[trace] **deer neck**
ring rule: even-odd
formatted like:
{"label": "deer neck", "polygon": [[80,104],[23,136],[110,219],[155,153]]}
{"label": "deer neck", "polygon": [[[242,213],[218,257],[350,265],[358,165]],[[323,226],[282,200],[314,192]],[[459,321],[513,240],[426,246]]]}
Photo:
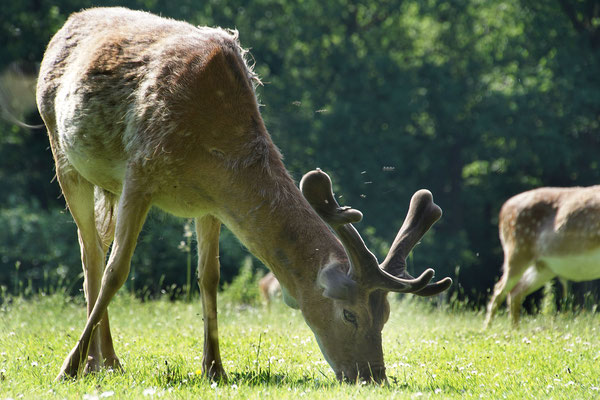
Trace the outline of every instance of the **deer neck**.
{"label": "deer neck", "polygon": [[317,274],[322,267],[333,261],[348,263],[342,244],[310,206],[286,172],[284,177],[269,177],[262,181],[262,188],[249,188],[243,192],[246,199],[241,207],[242,202],[236,202],[236,206],[222,212],[219,217],[247,248],[273,272],[289,295],[296,299],[299,305],[309,298],[314,299],[314,292],[322,290],[317,284]]}

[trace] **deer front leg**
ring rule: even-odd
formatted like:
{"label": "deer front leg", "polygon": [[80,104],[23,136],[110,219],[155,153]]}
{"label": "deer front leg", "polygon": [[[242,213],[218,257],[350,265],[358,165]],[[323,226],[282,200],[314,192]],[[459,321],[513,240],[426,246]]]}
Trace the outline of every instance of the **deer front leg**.
{"label": "deer front leg", "polygon": [[198,243],[198,282],[201,294],[202,301],[204,328],[204,344],[202,366],[202,374],[214,380],[228,380],[222,365],[219,347],[218,336],[217,305],[217,292],[220,275],[219,252],[219,239],[221,222],[212,216],[204,216],[195,220]]}
{"label": "deer front leg", "polygon": [[131,259],[138,236],[151,204],[151,197],[141,188],[144,186],[140,180],[133,178],[125,182],[119,205],[116,224],[115,239],[109,260],[103,276],[99,293],[97,299],[89,316],[84,329],[76,345],[68,355],[63,364],[57,380],[77,376],[87,356],[94,336],[98,330],[102,318],[106,315],[108,305],[116,292],[124,283],[129,273]]}

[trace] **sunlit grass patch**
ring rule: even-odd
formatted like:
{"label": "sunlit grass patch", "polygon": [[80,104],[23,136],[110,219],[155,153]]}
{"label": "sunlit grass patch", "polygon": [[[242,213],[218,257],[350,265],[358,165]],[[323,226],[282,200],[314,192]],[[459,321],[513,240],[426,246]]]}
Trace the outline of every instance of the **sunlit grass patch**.
{"label": "sunlit grass patch", "polygon": [[411,299],[400,301],[392,299],[392,315],[383,332],[384,347],[389,386],[339,384],[321,354],[311,332],[304,322],[300,313],[276,301],[269,310],[224,302],[219,305],[220,336],[223,361],[229,378],[227,383],[214,383],[201,378],[201,363],[203,340],[201,305],[199,301],[173,302],[164,299],[142,302],[122,293],[110,306],[111,322],[116,349],[125,368],[124,374],[106,370],[77,380],[57,383],[53,381],[67,353],[75,343],[84,325],[85,311],[82,301],[68,299],[59,295],[36,297],[30,301],[12,297],[0,307],[0,400],[11,398],[71,398],[75,399],[130,398],[282,398],[370,398],[593,398],[600,395],[597,364],[600,360],[600,343],[597,314],[588,312],[525,316],[520,329],[513,331],[506,316],[501,315],[489,331],[482,331],[483,314],[469,311],[451,311]]}

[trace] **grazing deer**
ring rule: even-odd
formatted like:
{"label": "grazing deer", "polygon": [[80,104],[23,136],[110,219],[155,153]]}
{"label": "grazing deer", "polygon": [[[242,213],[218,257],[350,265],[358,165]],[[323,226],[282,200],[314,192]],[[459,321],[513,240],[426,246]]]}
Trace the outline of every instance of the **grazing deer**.
{"label": "grazing deer", "polygon": [[260,279],[258,283],[259,289],[260,292],[265,304],[269,307],[272,299],[281,292],[281,286],[279,282],[275,276],[272,272],[268,272],[265,276]]}
{"label": "grazing deer", "polygon": [[[332,195],[330,177],[317,169],[302,178],[302,195],[288,174],[261,118],[253,85],[259,81],[246,62],[235,31],[201,27],[122,8],[97,8],[73,14],[49,43],[41,67],[37,90],[38,107],[47,128],[56,166],[56,174],[68,206],[78,228],[87,305],[87,321],[78,342],[67,357],[57,378],[71,377],[105,367],[122,368],[112,344],[107,306],[127,278],[137,238],[151,205],[181,217],[194,217],[198,241],[198,281],[202,298],[204,329],[203,373],[213,379],[226,379],[219,351],[216,296],[219,279],[219,236],[221,223],[225,223],[247,248],[271,269],[285,289],[285,302],[300,309],[338,379],[386,381],[380,333],[390,313],[386,296],[389,291],[431,296],[450,287],[450,278],[429,284],[434,272],[430,268],[416,279],[407,274],[405,257],[441,214],[428,191],[420,191],[413,197],[408,217],[381,267],[350,224],[361,219],[360,211],[338,206]],[[113,244],[105,267],[105,255]]]}
{"label": "grazing deer", "polygon": [[496,310],[506,297],[513,324],[518,326],[521,304],[525,297],[537,290],[554,277],[575,281],[584,281],[600,278],[600,185],[591,187],[559,188],[540,188],[519,194],[506,201],[499,214],[499,232],[504,254],[503,275],[494,288],[493,294],[487,308],[485,327],[489,326]]}

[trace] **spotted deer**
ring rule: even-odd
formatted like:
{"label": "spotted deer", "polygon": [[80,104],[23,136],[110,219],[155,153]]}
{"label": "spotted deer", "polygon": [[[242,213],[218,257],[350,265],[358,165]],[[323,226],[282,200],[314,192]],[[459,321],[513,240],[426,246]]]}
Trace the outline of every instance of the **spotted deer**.
{"label": "spotted deer", "polygon": [[558,188],[545,187],[518,194],[504,203],[499,216],[499,233],[504,254],[503,275],[496,285],[487,308],[485,327],[489,326],[498,307],[506,297],[513,324],[518,326],[521,304],[525,297],[537,290],[554,277],[575,281],[584,281],[600,278],[600,185],[590,187]]}
{"label": "spotted deer", "polygon": [[434,273],[430,268],[415,279],[407,273],[405,257],[441,214],[428,191],[419,191],[413,199],[405,222],[381,266],[351,224],[362,219],[359,211],[339,206],[332,196],[330,178],[319,169],[303,176],[300,191],[287,172],[262,120],[254,89],[259,80],[246,61],[235,31],[202,27],[123,8],[96,8],[73,14],[51,40],[43,58],[37,86],[37,104],[48,131],[58,181],[78,229],[87,305],[87,322],[77,342],[64,361],[57,380],[108,367],[121,370],[110,333],[108,305],[129,274],[132,253],[149,209],[153,206],[180,217],[194,218],[198,242],[198,280],[202,302],[204,327],[203,374],[215,380],[226,380],[219,348],[216,298],[219,279],[219,234],[224,222],[248,249],[270,268],[282,285],[286,304],[299,308],[338,379],[386,381],[381,333],[389,314],[388,291],[430,296],[449,288],[451,279],[430,283]]}

